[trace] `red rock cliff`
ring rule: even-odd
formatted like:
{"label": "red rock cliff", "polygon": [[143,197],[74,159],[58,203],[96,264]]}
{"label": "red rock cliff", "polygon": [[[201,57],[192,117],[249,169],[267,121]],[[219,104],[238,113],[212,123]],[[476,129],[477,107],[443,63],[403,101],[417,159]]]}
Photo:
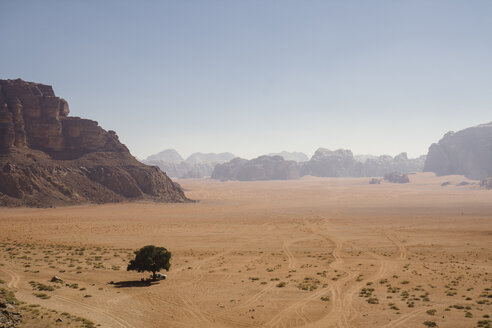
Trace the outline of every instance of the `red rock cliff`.
{"label": "red rock cliff", "polygon": [[135,199],[149,198],[162,201],[187,201],[181,188],[173,182],[160,169],[139,163],[119,141],[115,131],[106,131],[94,121],[75,117],[69,117],[69,105],[64,99],[56,97],[51,86],[15,79],[17,80],[0,80],[0,204],[15,205],[49,206],[90,202],[108,202]]}

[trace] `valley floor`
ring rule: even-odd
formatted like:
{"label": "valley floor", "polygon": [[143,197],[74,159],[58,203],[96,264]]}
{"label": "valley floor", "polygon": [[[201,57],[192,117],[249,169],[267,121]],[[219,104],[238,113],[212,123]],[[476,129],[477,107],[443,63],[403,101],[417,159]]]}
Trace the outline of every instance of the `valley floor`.
{"label": "valley floor", "polygon": [[[411,183],[370,185],[367,179],[318,178],[306,177],[297,181],[221,182],[210,180],[180,180],[187,196],[200,202],[187,204],[129,203],[45,209],[0,209],[0,288],[12,291],[23,304],[24,327],[91,327],[92,323],[107,327],[377,327],[491,327],[492,308],[492,191],[482,190],[475,184],[456,186],[465,178],[456,176],[438,178],[430,174],[410,175]],[[126,265],[136,249],[149,244],[165,247],[173,253],[167,279],[148,286],[140,284],[140,279],[149,275],[126,271]],[[63,279],[63,283],[49,282],[54,275]],[[452,184],[440,186],[448,180]]]}

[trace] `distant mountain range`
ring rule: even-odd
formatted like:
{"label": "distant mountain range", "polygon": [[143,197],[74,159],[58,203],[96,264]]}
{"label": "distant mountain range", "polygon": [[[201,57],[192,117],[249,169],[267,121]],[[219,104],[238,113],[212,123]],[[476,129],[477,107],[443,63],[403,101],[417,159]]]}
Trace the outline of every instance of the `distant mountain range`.
{"label": "distant mountain range", "polygon": [[425,160],[425,155],[415,159],[408,159],[406,152],[394,157],[386,155],[380,156],[370,156],[364,155],[367,159],[356,158],[350,150],[341,149],[333,151],[323,148],[319,148],[309,161],[299,162],[286,160],[280,156],[263,156],[250,160],[236,158],[226,163],[216,165],[211,178],[222,180],[238,180],[243,181],[266,180],[275,180],[296,179],[302,176],[307,175],[322,177],[368,177],[383,176],[390,173],[397,172],[402,173],[421,172],[423,168]]}
{"label": "distant mountain range", "polygon": [[492,176],[492,122],[461,130],[457,132],[449,132],[437,143],[431,144],[428,154],[415,158],[408,158],[407,153],[402,153],[394,157],[387,155],[376,156],[372,155],[353,155],[352,151],[345,149],[331,150],[323,148],[319,148],[310,159],[304,153],[283,151],[278,153],[272,153],[249,160],[235,157],[230,153],[194,153],[185,160],[174,150],[169,149],[147,158],[144,163],[158,166],[170,176],[182,178],[193,178],[210,177],[221,180],[251,180],[294,179],[307,175],[322,177],[380,177],[392,173],[433,172],[439,175],[463,175],[471,179],[484,179]]}

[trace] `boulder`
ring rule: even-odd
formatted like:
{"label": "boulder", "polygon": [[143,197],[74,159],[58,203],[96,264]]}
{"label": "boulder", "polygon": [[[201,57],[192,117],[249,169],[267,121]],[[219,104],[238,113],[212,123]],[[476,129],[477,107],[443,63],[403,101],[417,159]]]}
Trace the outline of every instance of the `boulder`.
{"label": "boulder", "polygon": [[384,177],[384,181],[385,180],[392,183],[409,183],[410,181],[407,175],[402,173],[393,172],[393,173],[386,174]]}

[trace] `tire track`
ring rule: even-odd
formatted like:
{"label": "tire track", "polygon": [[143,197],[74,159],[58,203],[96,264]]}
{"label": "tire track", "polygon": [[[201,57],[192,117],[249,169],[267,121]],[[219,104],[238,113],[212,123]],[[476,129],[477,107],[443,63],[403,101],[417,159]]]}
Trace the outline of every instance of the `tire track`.
{"label": "tire track", "polygon": [[53,295],[52,297],[56,298],[68,303],[79,306],[79,307],[84,308],[93,312],[101,315],[109,319],[115,323],[119,325],[118,326],[126,328],[137,328],[125,320],[110,313],[99,309],[99,308],[85,304],[85,303],[78,301],[65,297],[57,295]]}
{"label": "tire track", "polygon": [[399,254],[399,259],[406,259],[408,255],[408,252],[406,248],[400,240],[395,236],[394,235],[387,232],[383,232],[384,235],[393,243],[398,247],[400,255]]}
{"label": "tire track", "polygon": [[423,308],[414,311],[402,316],[395,320],[391,322],[384,326],[382,327],[385,328],[394,328],[399,326],[409,320],[413,318],[423,312],[429,309],[427,308]]}
{"label": "tire track", "polygon": [[274,288],[275,284],[272,283],[254,295],[243,303],[223,311],[219,311],[213,314],[216,315],[221,316],[225,314],[229,313],[241,308],[252,305],[253,304],[259,300],[259,299],[270,291]]}
{"label": "tire track", "polygon": [[[284,326],[283,321],[293,312],[306,325],[314,322],[306,317],[302,312],[303,308],[311,301],[317,299],[328,292],[330,292],[332,296],[332,306],[329,312],[325,317],[329,316],[337,308],[339,312],[343,312],[340,287],[344,285],[349,280],[355,277],[356,273],[341,269],[341,266],[344,261],[341,255],[341,252],[344,244],[337,239],[318,232],[313,228],[311,223],[304,217],[304,226],[309,228],[309,233],[319,236],[324,240],[335,246],[332,252],[332,256],[336,259],[329,265],[332,268],[336,268],[345,273],[346,277],[340,279],[335,283],[329,283],[328,287],[320,289],[317,291],[288,306],[268,321],[265,325],[266,326],[274,327],[279,325],[283,327]],[[343,313],[342,314],[341,323],[343,327],[348,327],[348,323]]]}
{"label": "tire track", "polygon": [[2,270],[7,273],[10,277],[12,279],[8,282],[7,287],[10,288],[18,288],[18,285],[21,280],[21,278],[16,272],[6,269]]}
{"label": "tire track", "polygon": [[288,268],[290,269],[294,269],[296,266],[296,262],[295,258],[289,248],[290,245],[292,245],[292,242],[284,241],[282,245],[283,252],[285,253],[288,258]]}

